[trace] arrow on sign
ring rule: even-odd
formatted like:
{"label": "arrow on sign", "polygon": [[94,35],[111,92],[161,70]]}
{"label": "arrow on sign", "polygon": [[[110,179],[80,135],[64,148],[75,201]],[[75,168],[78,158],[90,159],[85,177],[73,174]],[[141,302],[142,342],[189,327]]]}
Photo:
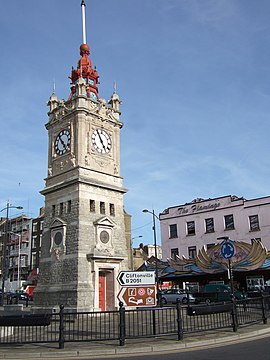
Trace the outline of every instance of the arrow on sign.
{"label": "arrow on sign", "polygon": [[121,286],[137,286],[150,285],[154,285],[155,283],[155,275],[154,271],[123,271],[121,272],[120,272],[117,278],[118,281]]}
{"label": "arrow on sign", "polygon": [[142,287],[122,287],[120,291],[117,296],[118,300],[124,304],[126,306],[133,306],[135,305],[139,307],[144,306],[156,306],[155,286],[144,286]]}
{"label": "arrow on sign", "polygon": [[120,291],[118,295],[118,297],[119,301],[120,301],[126,305],[125,300],[124,300],[123,296],[125,293],[127,289],[128,288],[124,288],[124,286]]}
{"label": "arrow on sign", "polygon": [[224,258],[228,260],[232,258],[233,257],[235,253],[235,249],[234,245],[230,242],[227,241],[223,243],[221,247],[221,254],[223,257]]}
{"label": "arrow on sign", "polygon": [[123,279],[123,276],[126,274],[123,272],[121,272],[118,278],[120,285],[125,285],[125,283]]}

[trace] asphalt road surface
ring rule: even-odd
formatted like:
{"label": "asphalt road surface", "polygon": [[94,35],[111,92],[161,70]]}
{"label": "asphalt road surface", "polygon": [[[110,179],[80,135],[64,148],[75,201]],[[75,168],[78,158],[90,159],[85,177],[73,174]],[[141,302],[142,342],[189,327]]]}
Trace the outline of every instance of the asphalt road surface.
{"label": "asphalt road surface", "polygon": [[149,353],[139,356],[122,356],[118,355],[113,357],[97,357],[85,358],[85,360],[92,359],[99,359],[106,360],[104,359],[139,360],[145,359],[150,360],[218,360],[270,360],[270,338],[268,335],[267,337],[256,340],[234,343],[232,345],[228,345],[220,347],[211,347],[207,349],[204,347],[200,349],[196,350],[188,351],[186,350],[175,353],[159,353],[161,354],[153,353]]}

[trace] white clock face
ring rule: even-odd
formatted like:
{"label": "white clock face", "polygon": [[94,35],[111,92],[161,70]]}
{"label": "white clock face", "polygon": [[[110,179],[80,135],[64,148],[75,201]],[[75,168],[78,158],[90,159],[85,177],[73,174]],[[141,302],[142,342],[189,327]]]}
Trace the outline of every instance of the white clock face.
{"label": "white clock face", "polygon": [[65,129],[66,130],[62,130],[57,136],[55,142],[55,151],[57,155],[62,155],[68,151],[70,150],[70,146],[71,136],[69,130]]}
{"label": "white clock face", "polygon": [[107,132],[105,130],[101,129],[95,129],[92,135],[92,143],[97,152],[101,153],[99,154],[104,154],[108,153],[111,149],[112,145],[111,139]]}

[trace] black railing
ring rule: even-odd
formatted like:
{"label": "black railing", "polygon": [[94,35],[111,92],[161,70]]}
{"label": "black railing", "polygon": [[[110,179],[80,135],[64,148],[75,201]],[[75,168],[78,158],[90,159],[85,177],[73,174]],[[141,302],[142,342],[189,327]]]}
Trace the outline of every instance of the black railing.
{"label": "black railing", "polygon": [[28,314],[18,315],[5,315],[0,317],[0,344],[16,344],[39,343],[58,343],[60,331],[59,326],[60,313],[56,314],[43,314],[38,315],[34,314],[32,316]]}
{"label": "black railing", "polygon": [[120,325],[125,327],[125,335],[126,339],[136,338],[140,338],[164,336],[168,336],[173,334],[177,334],[177,312],[175,307],[168,308],[162,308],[158,307],[156,308],[143,309],[131,310],[125,310],[125,317],[124,319],[125,323]]}
{"label": "black railing", "polygon": [[100,312],[66,312],[62,304],[58,313],[46,314],[30,314],[6,316],[0,316],[0,344],[6,344],[17,343],[21,344],[34,343],[56,343],[60,349],[64,349],[64,344],[68,342],[86,342],[116,340],[122,347],[128,339],[173,336],[179,340],[191,333],[227,328],[231,328],[234,332],[240,327],[250,325],[261,322],[265,324],[270,314],[270,296],[262,294],[258,297],[239,300],[234,299],[230,302],[210,305],[194,305],[182,306],[178,302],[176,306],[130,309],[126,310],[122,303],[119,304],[119,310]]}
{"label": "black railing", "polygon": [[105,340],[119,340],[119,331],[121,327],[120,317],[121,311],[106,311],[104,312],[66,312],[68,313],[63,312],[62,316],[60,318],[60,322],[63,323],[63,329],[60,337],[61,343],[68,342],[86,342]]}
{"label": "black railing", "polygon": [[[229,303],[228,304],[208,305],[197,305],[191,306],[185,307],[187,308],[182,307],[182,312],[183,330],[184,334],[226,328],[232,327],[232,308],[233,304]],[[230,305],[230,307],[227,306]]]}

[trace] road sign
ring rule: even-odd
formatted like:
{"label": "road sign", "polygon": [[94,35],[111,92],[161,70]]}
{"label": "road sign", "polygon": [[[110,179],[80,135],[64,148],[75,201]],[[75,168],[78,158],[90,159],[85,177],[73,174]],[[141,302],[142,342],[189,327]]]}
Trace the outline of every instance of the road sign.
{"label": "road sign", "polygon": [[221,246],[221,254],[226,260],[230,260],[234,255],[235,253],[235,249],[234,245],[232,241],[225,241]]}
{"label": "road sign", "polygon": [[120,272],[117,278],[118,281],[121,286],[135,286],[150,285],[154,285],[155,283],[155,272],[153,271],[123,271],[121,272]]}
{"label": "road sign", "polygon": [[123,302],[124,306],[132,306],[141,307],[152,306],[156,306],[156,287],[154,286],[139,286],[141,287],[135,286],[137,287],[130,286],[126,287],[122,287],[120,291],[117,296],[118,300],[122,302]]}

